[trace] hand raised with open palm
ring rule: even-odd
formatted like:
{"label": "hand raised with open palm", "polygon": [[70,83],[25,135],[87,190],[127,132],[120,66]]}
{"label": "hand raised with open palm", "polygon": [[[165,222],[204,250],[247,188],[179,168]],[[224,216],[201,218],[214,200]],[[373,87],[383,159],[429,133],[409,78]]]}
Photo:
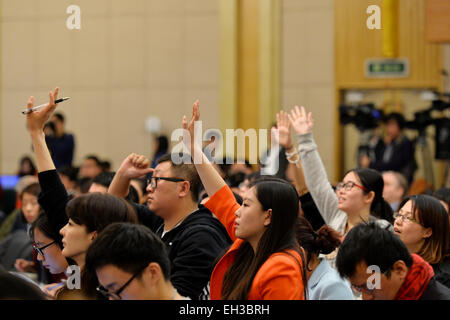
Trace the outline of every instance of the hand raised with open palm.
{"label": "hand raised with open palm", "polygon": [[[291,136],[290,131],[290,124],[287,112],[281,111],[276,115],[277,122],[278,136],[278,142],[283,148],[288,149],[292,148]],[[276,133],[276,129],[272,127],[272,130],[274,134]]]}
{"label": "hand raised with open palm", "polygon": [[306,134],[312,132],[313,126],[314,126],[314,122],[312,118],[312,114],[311,112],[307,114],[304,107],[298,108],[300,107],[296,106],[295,107],[288,116],[291,124],[297,134]]}

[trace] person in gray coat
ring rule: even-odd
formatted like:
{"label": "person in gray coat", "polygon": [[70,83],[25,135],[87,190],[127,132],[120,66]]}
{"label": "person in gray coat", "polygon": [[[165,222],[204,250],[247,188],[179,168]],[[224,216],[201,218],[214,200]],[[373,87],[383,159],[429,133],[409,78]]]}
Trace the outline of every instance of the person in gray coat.
{"label": "person in gray coat", "polygon": [[[299,108],[296,106],[289,115],[289,120],[297,135],[299,156],[303,169],[305,181],[310,193],[326,224],[342,234],[342,241],[352,228],[362,222],[374,222],[383,228],[393,231],[393,227],[387,220],[382,218],[392,217],[393,213],[391,208],[382,196],[384,184],[381,174],[372,169],[354,169],[346,173],[342,182],[338,183],[335,192],[329,182],[324,166],[317,150],[317,146],[312,136],[313,121],[311,112],[307,115],[304,107]],[[334,268],[337,252],[336,250],[326,257]]]}

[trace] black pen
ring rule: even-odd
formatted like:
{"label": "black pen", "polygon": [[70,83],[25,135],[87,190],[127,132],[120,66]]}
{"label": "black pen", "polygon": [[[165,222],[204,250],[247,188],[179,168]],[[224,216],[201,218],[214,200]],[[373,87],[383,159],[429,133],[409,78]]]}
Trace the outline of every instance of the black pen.
{"label": "black pen", "polygon": [[[40,109],[48,105],[48,103],[44,104],[34,107],[30,109],[23,110],[22,113],[23,114],[25,115],[31,113]],[[55,103],[56,104],[70,99],[70,97],[64,97],[66,98],[61,98],[56,100]]]}

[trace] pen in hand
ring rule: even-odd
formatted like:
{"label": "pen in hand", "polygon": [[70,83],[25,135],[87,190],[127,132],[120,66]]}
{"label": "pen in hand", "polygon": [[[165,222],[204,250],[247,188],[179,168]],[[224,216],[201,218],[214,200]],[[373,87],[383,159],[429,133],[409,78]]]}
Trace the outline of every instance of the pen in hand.
{"label": "pen in hand", "polygon": [[[30,109],[23,110],[22,113],[23,114],[25,115],[33,112],[43,108],[44,107],[48,105],[48,103],[47,103],[45,104],[44,104],[34,107]],[[57,99],[55,102],[55,104],[57,104],[59,103],[70,99],[70,97],[64,97],[66,98]]]}

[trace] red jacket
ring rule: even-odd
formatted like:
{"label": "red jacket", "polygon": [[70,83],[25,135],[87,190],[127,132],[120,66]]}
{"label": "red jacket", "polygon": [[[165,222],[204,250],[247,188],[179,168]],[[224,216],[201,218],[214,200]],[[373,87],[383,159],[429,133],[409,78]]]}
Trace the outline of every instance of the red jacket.
{"label": "red jacket", "polygon": [[[302,278],[302,261],[300,255],[294,250],[286,250],[288,251],[274,253],[266,260],[255,275],[248,297],[249,300],[304,300],[304,286]],[[211,300],[217,300],[221,299],[221,292],[223,279],[228,269],[232,264],[238,250],[245,241],[236,238],[234,222],[236,217],[235,212],[240,207],[228,186],[224,186],[209,199],[205,206],[218,217],[221,222],[226,228],[229,235],[234,242],[232,246],[216,265],[211,276],[210,285],[210,296]]]}

